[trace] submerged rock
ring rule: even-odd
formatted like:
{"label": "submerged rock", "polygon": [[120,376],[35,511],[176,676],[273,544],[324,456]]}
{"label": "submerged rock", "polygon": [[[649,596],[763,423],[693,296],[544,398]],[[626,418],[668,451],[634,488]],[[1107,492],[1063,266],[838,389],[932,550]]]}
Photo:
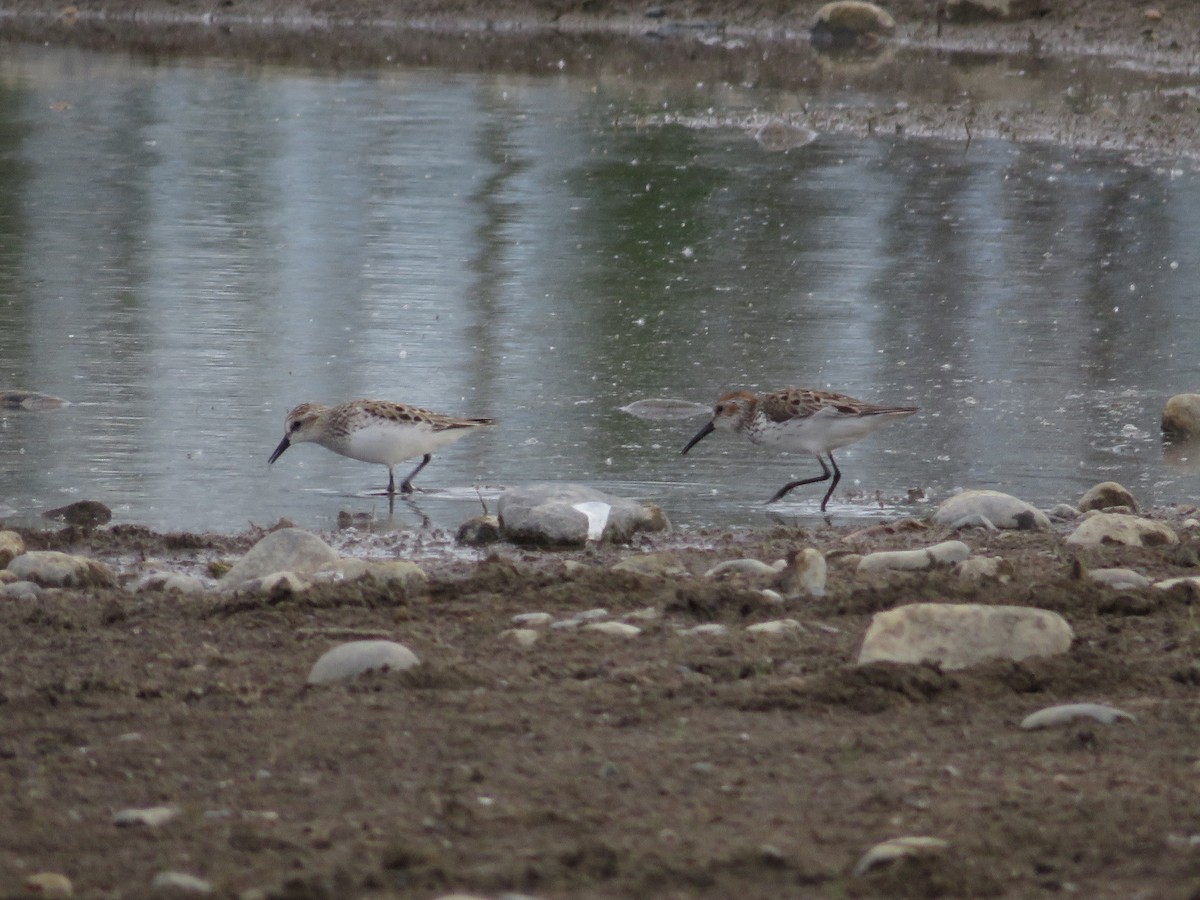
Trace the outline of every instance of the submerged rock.
{"label": "submerged rock", "polygon": [[112,518],[111,509],[99,501],[83,500],[61,507],[43,512],[43,517],[64,522],[71,525],[87,528],[107,524]]}
{"label": "submerged rock", "polygon": [[25,390],[13,389],[15,390],[0,390],[0,409],[17,409],[29,411],[44,411],[56,409],[69,405],[68,401],[51,395]]}
{"label": "submerged rock", "polygon": [[1186,440],[1200,438],[1200,393],[1185,393],[1173,396],[1166,402],[1161,419],[1161,429],[1165,436],[1174,440]]}
{"label": "submerged rock", "polygon": [[916,603],[875,614],[863,640],[858,659],[858,665],[883,661],[905,663],[935,662],[947,669],[963,668],[993,659],[1021,660],[1028,657],[1057,655],[1069,651],[1074,636],[1070,625],[1057,613],[1029,607],[969,604]]}
{"label": "submerged rock", "polygon": [[811,31],[811,42],[818,47],[832,47],[873,46],[881,38],[891,34],[895,31],[896,23],[892,16],[876,4],[859,0],[835,0],[821,7],[815,15]]}

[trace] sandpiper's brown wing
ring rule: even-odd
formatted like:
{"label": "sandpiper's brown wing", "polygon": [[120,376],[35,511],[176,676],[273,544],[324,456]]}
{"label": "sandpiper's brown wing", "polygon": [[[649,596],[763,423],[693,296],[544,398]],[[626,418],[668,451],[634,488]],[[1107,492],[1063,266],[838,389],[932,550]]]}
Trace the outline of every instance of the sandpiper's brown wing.
{"label": "sandpiper's brown wing", "polygon": [[801,388],[788,388],[766,394],[760,399],[760,406],[769,420],[778,422],[809,417],[824,409],[847,416],[864,416],[917,411],[915,407],[882,406],[865,402],[841,393]]}

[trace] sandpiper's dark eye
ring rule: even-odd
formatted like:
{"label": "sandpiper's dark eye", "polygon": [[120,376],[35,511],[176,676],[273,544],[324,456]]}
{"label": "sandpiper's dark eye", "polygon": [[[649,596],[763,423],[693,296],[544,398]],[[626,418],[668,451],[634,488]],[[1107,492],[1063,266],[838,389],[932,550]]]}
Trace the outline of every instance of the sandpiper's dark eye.
{"label": "sandpiper's dark eye", "polygon": [[291,432],[295,432],[299,430],[301,426],[301,421],[295,421],[290,424],[289,429]]}

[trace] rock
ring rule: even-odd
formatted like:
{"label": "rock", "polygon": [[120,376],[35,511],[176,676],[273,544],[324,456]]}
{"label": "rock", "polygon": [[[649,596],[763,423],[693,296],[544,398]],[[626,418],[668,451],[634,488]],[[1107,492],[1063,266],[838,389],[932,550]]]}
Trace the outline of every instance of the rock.
{"label": "rock", "polygon": [[516,628],[514,629],[506,629],[500,633],[500,637],[514,643],[523,648],[528,648],[538,641],[542,633],[532,628]]}
{"label": "rock", "polygon": [[1066,503],[1057,503],[1047,511],[1050,518],[1066,521],[1077,519],[1081,514],[1081,510]]}
{"label": "rock", "polygon": [[968,23],[988,21],[1019,21],[1048,12],[1052,8],[1054,0],[949,0],[945,5],[945,14],[948,21],[959,23]]}
{"label": "rock", "polygon": [[1108,481],[1097,484],[1086,492],[1079,502],[1079,509],[1083,512],[1124,506],[1134,513],[1138,509],[1136,501],[1129,491],[1116,482]]}
{"label": "rock", "polygon": [[56,551],[30,551],[13,559],[6,569],[16,575],[18,579],[31,581],[43,587],[80,588],[84,589],[116,587],[117,583],[116,575],[106,564],[83,556],[76,556]]}
{"label": "rock", "polygon": [[170,805],[145,808],[132,808],[119,811],[113,815],[112,821],[116,825],[124,827],[135,826],[158,827],[170,821],[180,815],[179,807]]}
{"label": "rock", "polygon": [[29,411],[44,411],[56,409],[69,405],[68,401],[51,395],[24,390],[0,390],[0,408],[7,409],[17,409]]}
{"label": "rock", "polygon": [[1154,583],[1154,587],[1159,589],[1168,590],[1180,586],[1185,586],[1190,596],[1200,595],[1200,576],[1184,576],[1167,579]]}
{"label": "rock", "polygon": [[537,625],[547,625],[552,621],[553,617],[550,613],[542,612],[532,612],[514,615],[511,620],[515,624],[523,627]]}
{"label": "rock", "polygon": [[465,521],[458,528],[455,539],[457,543],[467,546],[485,546],[499,542],[501,538],[500,526],[498,517],[491,515],[479,515]]}
{"label": "rock", "polygon": [[1119,589],[1141,588],[1150,586],[1152,580],[1128,568],[1104,568],[1086,571],[1087,577],[1096,582],[1112,588]]}
{"label": "rock", "polygon": [[862,0],[835,0],[819,8],[815,16],[811,31],[811,41],[815,46],[826,47],[873,46],[878,39],[894,33],[896,25],[894,18],[879,6]]}
{"label": "rock", "polygon": [[825,595],[827,575],[827,566],[825,558],[817,548],[809,547],[791,552],[784,569],[779,575],[776,584],[784,596],[790,598],[807,596],[820,597]]}
{"label": "rock", "polygon": [[1164,406],[1161,422],[1161,430],[1169,440],[1184,440],[1200,438],[1200,394],[1192,393],[1173,395]]}
{"label": "rock", "polygon": [[362,640],[349,642],[330,649],[321,656],[312,667],[306,680],[308,684],[320,684],[349,679],[371,671],[403,671],[419,664],[419,660],[413,652],[402,644],[385,640]]}
{"label": "rock", "polygon": [[243,594],[264,594],[276,599],[290,598],[307,590],[311,587],[310,581],[290,571],[277,571],[264,576],[243,582],[236,587],[237,592]]}
{"label": "rock", "polygon": [[797,620],[790,618],[775,620],[754,624],[746,627],[745,631],[750,634],[769,635],[783,635],[805,631],[803,625]]}
{"label": "rock", "polygon": [[42,592],[42,587],[31,581],[20,580],[0,585],[0,599],[19,600],[29,600],[36,599]]}
{"label": "rock", "polygon": [[26,891],[30,894],[48,900],[62,900],[74,897],[73,885],[70,879],[61,873],[51,872],[42,872],[28,876],[24,883]]}
{"label": "rock", "polygon": [[137,592],[154,591],[181,594],[194,594],[204,592],[205,584],[200,578],[182,573],[164,572],[155,572],[146,576],[137,587]]}
{"label": "rock", "polygon": [[1135,716],[1113,707],[1091,703],[1058,705],[1042,709],[1029,715],[1021,722],[1020,727],[1026,730],[1034,730],[1065,725],[1082,718],[1094,719],[1108,726],[1122,720],[1137,722]]}
{"label": "rock", "polygon": [[933,515],[933,522],[953,528],[964,527],[963,523],[973,517],[980,517],[1000,529],[1048,529],[1050,525],[1049,519],[1043,512],[1011,495],[991,490],[966,490],[945,500]]}
{"label": "rock", "polygon": [[687,636],[723,636],[728,634],[729,630],[726,625],[718,623],[706,623],[683,629],[676,630],[676,634]]}
{"label": "rock", "polygon": [[1097,546],[1107,544],[1116,544],[1138,547],[1149,547],[1178,544],[1179,540],[1172,528],[1167,524],[1130,515],[1111,513],[1095,513],[1086,518],[1064,541],[1068,544],[1082,546]]}
{"label": "rock", "polygon": [[1069,624],[1057,613],[1028,607],[967,604],[916,603],[875,614],[864,638],[858,658],[858,665],[882,661],[906,663],[935,662],[947,669],[963,668],[991,659],[1019,660],[1033,656],[1049,656],[1068,652],[1074,636]]}
{"label": "rock", "polygon": [[[818,133],[810,128],[777,119],[772,119],[756,128],[753,133],[755,141],[767,152],[786,152],[806,146],[817,139]],[[709,408],[704,412],[710,412]]]}
{"label": "rock", "polygon": [[85,528],[94,527],[108,523],[112,517],[111,510],[104,504],[98,501],[84,500],[61,507],[43,512],[42,517],[65,522],[67,524]]}
{"label": "rock", "polygon": [[350,582],[365,580],[370,581],[384,588],[406,594],[415,593],[424,588],[428,581],[425,573],[417,564],[404,560],[371,561],[353,558],[340,558],[322,565],[316,572],[316,578]]}
{"label": "rock", "polygon": [[502,538],[514,543],[547,547],[583,546],[588,541],[627,542],[636,532],[663,530],[670,526],[660,508],[611,495],[577,484],[539,483],[507,490],[500,497],[497,508]]}
{"label": "rock", "polygon": [[954,567],[955,574],[964,580],[973,582],[994,581],[1001,583],[1007,583],[1012,580],[1015,574],[1014,568],[1010,562],[1000,557],[983,557],[964,560]]}
{"label": "rock", "polygon": [[876,866],[893,862],[904,857],[933,855],[940,853],[949,846],[948,842],[939,838],[919,836],[906,836],[889,840],[876,845],[860,858],[853,870],[854,876],[861,876]]}
{"label": "rock", "polygon": [[629,637],[640,635],[642,633],[642,629],[627,623],[610,621],[608,622],[595,622],[589,623],[583,626],[583,630],[596,632],[612,636]]}
{"label": "rock", "polygon": [[612,566],[612,571],[623,571],[648,576],[660,576],[676,578],[689,576],[687,569],[682,566],[677,555],[669,552],[644,554],[629,557]]}
{"label": "rock", "polygon": [[338,561],[337,553],[317,536],[297,528],[283,528],[265,536],[220,579],[220,586],[224,588],[236,587],[244,582],[277,572],[287,571],[302,575],[314,573],[324,565]]}
{"label": "rock", "polygon": [[213,888],[210,883],[198,877],[185,873],[168,871],[159,873],[152,879],[152,888],[158,893],[167,893],[191,895],[207,895],[213,893]]}
{"label": "rock", "polygon": [[768,576],[773,578],[779,574],[778,570],[767,564],[755,559],[736,559],[721,562],[707,570],[703,576],[707,578],[716,578],[735,574],[755,576]]}
{"label": "rock", "polygon": [[0,569],[6,568],[13,558],[22,555],[25,551],[25,546],[21,534],[11,531],[0,531]]}
{"label": "rock", "polygon": [[866,555],[858,562],[857,571],[862,572],[889,570],[920,570],[930,568],[936,565],[951,565],[969,558],[970,548],[962,541],[946,541],[927,548],[895,551],[880,551]]}

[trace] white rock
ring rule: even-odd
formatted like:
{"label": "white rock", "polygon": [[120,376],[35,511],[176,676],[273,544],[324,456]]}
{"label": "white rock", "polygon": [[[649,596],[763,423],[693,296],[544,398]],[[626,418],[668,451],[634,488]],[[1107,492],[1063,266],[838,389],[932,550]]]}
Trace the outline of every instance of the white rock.
{"label": "white rock", "polygon": [[319,684],[348,679],[370,671],[378,670],[403,671],[419,664],[419,660],[411,650],[399,643],[383,640],[365,640],[350,642],[334,647],[322,655],[313,666],[307,678],[308,684]]}
{"label": "white rock", "polygon": [[763,589],[759,592],[767,601],[773,605],[782,605],[785,603],[785,599],[783,595],[771,589]]}
{"label": "white rock", "polygon": [[1104,568],[1100,569],[1089,570],[1087,574],[1090,579],[1106,586],[1119,589],[1148,587],[1151,583],[1150,579],[1132,570],[1125,568]]}
{"label": "white rock", "polygon": [[746,626],[745,631],[750,634],[779,635],[791,634],[805,631],[803,625],[797,620],[790,618],[786,618]]}
{"label": "white rock", "polygon": [[1074,636],[1069,624],[1057,613],[1028,607],[967,604],[916,603],[875,614],[863,640],[858,659],[859,665],[880,661],[908,663],[936,662],[948,669],[962,668],[996,658],[1019,660],[1033,656],[1048,656],[1068,652]]}
{"label": "white rock", "polygon": [[45,587],[78,588],[96,588],[115,587],[118,581],[112,570],[103,563],[86,557],[72,555],[56,551],[29,551],[12,559],[6,568],[20,580],[31,581]]}
{"label": "white rock", "polygon": [[963,561],[970,556],[970,548],[962,541],[946,541],[927,548],[910,550],[880,551],[866,555],[858,562],[857,571],[864,572],[886,570],[918,570],[930,568],[937,564],[950,565]]}
{"label": "white rock", "polygon": [[521,647],[526,648],[533,646],[540,638],[542,632],[529,628],[517,628],[513,629],[506,629],[500,633],[500,637],[508,640],[516,644]]}
{"label": "white rock", "polygon": [[1137,721],[1133,715],[1113,707],[1094,703],[1081,703],[1060,705],[1044,708],[1026,717],[1021,723],[1020,728],[1027,730],[1033,730],[1064,725],[1082,718],[1089,718],[1110,725],[1122,720]]}
{"label": "white rock", "polygon": [[540,483],[511,488],[502,493],[497,504],[497,513],[503,538],[514,543],[544,546],[583,546],[588,540],[627,541],[637,532],[663,530],[670,525],[660,508],[604,493],[580,484]]}
{"label": "white rock", "polygon": [[1105,544],[1115,544],[1139,547],[1147,547],[1178,544],[1179,540],[1172,528],[1167,524],[1130,515],[1114,513],[1096,513],[1085,519],[1066,540],[1067,544],[1083,546],[1097,546]]}
{"label": "white rock", "polygon": [[677,630],[676,634],[687,636],[722,636],[728,634],[729,630],[726,625],[718,623],[704,623],[689,628]]}
{"label": "white rock", "polygon": [[1066,503],[1060,503],[1055,505],[1048,510],[1048,515],[1052,518],[1067,521],[1077,519],[1082,513],[1080,510]]}
{"label": "white rock", "polygon": [[547,625],[552,621],[553,617],[550,613],[544,612],[532,612],[514,615],[511,620],[515,624],[522,627],[529,626]]}
{"label": "white rock", "polygon": [[806,547],[791,554],[779,576],[778,584],[782,592],[789,597],[800,597],[805,596],[820,597],[826,595],[827,563],[820,551],[812,547]]}
{"label": "white rock", "polygon": [[205,895],[213,893],[213,888],[210,883],[196,876],[180,872],[167,871],[158,873],[152,880],[152,888],[157,891],[181,894]]}
{"label": "white rock", "polygon": [[43,588],[34,582],[22,580],[0,585],[0,598],[14,600],[29,600],[36,599],[41,593]]}
{"label": "white rock", "polygon": [[1000,557],[981,557],[962,561],[954,567],[955,574],[966,581],[996,581],[1000,583],[1007,583],[1012,579],[1015,573],[1012,564],[1008,561]]}
{"label": "white rock", "polygon": [[771,566],[756,559],[737,559],[724,561],[707,570],[703,576],[707,578],[713,578],[732,575],[774,576],[779,573]]}
{"label": "white rock", "polygon": [[643,631],[636,626],[622,622],[608,621],[610,622],[592,622],[583,626],[583,630],[598,632],[607,635],[629,637],[640,635]]}
{"label": "white rock", "polygon": [[1154,587],[1161,589],[1168,590],[1179,585],[1184,585],[1194,592],[1200,592],[1200,576],[1183,576],[1163,580],[1155,583]]}
{"label": "white rock", "polygon": [[286,571],[306,575],[314,573],[324,565],[338,561],[338,554],[316,535],[296,528],[284,528],[266,535],[221,578],[220,585],[225,588],[236,587],[244,582],[278,572]]}
{"label": "white rock", "polygon": [[939,854],[949,846],[948,842],[939,838],[920,836],[907,836],[889,840],[876,845],[860,858],[853,871],[854,876],[861,876],[872,868],[908,856]]}
{"label": "white rock", "polygon": [[112,822],[119,826],[130,826],[141,825],[149,827],[155,827],[160,826],[180,815],[180,810],[177,806],[167,805],[145,808],[131,808],[119,811],[113,815]]}
{"label": "white rock", "polygon": [[966,490],[945,500],[934,514],[933,519],[935,523],[957,528],[964,522],[978,516],[1001,529],[1046,529],[1050,527],[1050,521],[1046,514],[1027,503],[1006,493],[988,490]]}

